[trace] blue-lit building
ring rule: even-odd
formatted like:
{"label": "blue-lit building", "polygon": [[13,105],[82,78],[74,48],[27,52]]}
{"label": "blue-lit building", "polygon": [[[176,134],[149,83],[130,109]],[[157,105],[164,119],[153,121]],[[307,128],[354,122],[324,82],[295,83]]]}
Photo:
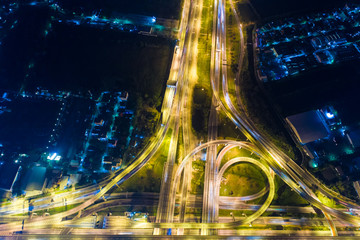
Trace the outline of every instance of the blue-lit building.
{"label": "blue-lit building", "polygon": [[300,142],[300,143],[304,145],[311,142],[328,137],[329,133],[329,130],[325,122],[324,118],[319,110],[310,111],[290,116],[286,118],[286,120],[296,136]]}
{"label": "blue-lit building", "polygon": [[46,185],[46,179],[45,175],[46,173],[46,169],[45,167],[35,166],[27,171],[25,177],[22,181],[22,190],[25,192],[26,196],[33,196],[37,195],[42,194]]}
{"label": "blue-lit building", "polygon": [[[257,29],[255,33],[256,60],[257,72],[258,78],[264,82],[269,82],[278,80],[307,71],[325,64],[330,64],[356,60],[360,59],[360,48],[357,41],[360,39],[360,11],[358,7],[352,5],[341,8],[301,17],[290,17],[286,19],[281,19],[267,23]],[[274,54],[269,54],[270,50]]]}

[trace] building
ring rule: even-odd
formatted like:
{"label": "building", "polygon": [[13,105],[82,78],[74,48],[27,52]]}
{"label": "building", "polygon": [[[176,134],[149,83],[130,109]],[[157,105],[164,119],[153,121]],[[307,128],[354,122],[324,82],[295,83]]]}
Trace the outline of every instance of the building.
{"label": "building", "polygon": [[23,183],[23,189],[25,192],[27,197],[28,196],[33,196],[37,195],[42,194],[46,184],[46,177],[45,179],[46,168],[44,167],[34,167],[30,169],[29,169],[26,174]]}
{"label": "building", "polygon": [[1,175],[0,182],[0,190],[6,192],[11,192],[14,184],[17,179],[19,171],[22,168],[18,165],[16,165],[12,163],[4,162],[0,161],[0,177]]}
{"label": "building", "polygon": [[289,124],[298,139],[302,144],[306,144],[320,139],[325,138],[329,135],[328,129],[326,125],[322,115],[320,111],[316,110],[306,112],[290,116],[286,118],[287,123]]}
{"label": "building", "polygon": [[120,92],[119,95],[121,101],[127,101],[129,96],[128,92],[124,91],[122,92]]}
{"label": "building", "polygon": [[94,124],[97,126],[103,126],[104,124],[104,119],[100,118],[102,117],[97,117],[96,119],[95,117]]}
{"label": "building", "polygon": [[300,47],[295,44],[284,44],[280,45],[277,45],[272,48],[271,49],[276,57],[284,58],[285,59],[289,59],[305,55],[305,53]]}
{"label": "building", "polygon": [[342,32],[334,32],[334,33],[327,36],[326,35],[327,44],[333,47],[334,46],[341,45],[347,43],[347,42],[346,38]]}
{"label": "building", "polygon": [[346,135],[351,145],[355,148],[359,148],[360,146],[360,129],[356,129],[352,131],[351,131]]}
{"label": "building", "polygon": [[109,139],[108,142],[108,147],[109,147],[113,148],[117,146],[118,140],[116,139]]}
{"label": "building", "polygon": [[74,159],[76,160],[71,160],[70,162],[70,166],[74,168],[75,168],[79,167],[80,163],[79,165],[79,160]]}
{"label": "building", "polygon": [[325,47],[326,47],[327,43],[325,38],[323,37],[316,37],[312,39],[311,38],[311,43],[314,48],[317,49],[321,49]]}
{"label": "building", "polygon": [[322,64],[330,64],[334,63],[335,58],[331,52],[327,50],[319,50],[313,53],[313,54],[317,61]]}
{"label": "building", "polygon": [[330,47],[333,47],[347,43],[347,41],[344,35],[340,32],[335,32],[332,34],[330,34],[326,36],[321,36],[311,39],[311,43],[315,50],[316,49],[322,49]]}

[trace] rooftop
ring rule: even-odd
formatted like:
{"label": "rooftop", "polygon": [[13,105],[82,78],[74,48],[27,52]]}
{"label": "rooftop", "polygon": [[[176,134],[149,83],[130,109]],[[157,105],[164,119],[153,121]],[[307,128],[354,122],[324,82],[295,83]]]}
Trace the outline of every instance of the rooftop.
{"label": "rooftop", "polygon": [[328,136],[328,131],[322,119],[321,114],[317,109],[310,111],[294,115],[287,117],[286,120],[287,121],[302,144],[305,144],[320,139],[324,138]]}
{"label": "rooftop", "polygon": [[44,167],[34,167],[31,169],[27,171],[25,178],[26,183],[25,181],[26,186],[25,191],[42,191],[45,179],[46,168]]}

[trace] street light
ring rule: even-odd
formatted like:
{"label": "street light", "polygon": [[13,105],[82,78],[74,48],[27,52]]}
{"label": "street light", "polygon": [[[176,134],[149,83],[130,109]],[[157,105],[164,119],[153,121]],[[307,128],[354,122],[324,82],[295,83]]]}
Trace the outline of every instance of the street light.
{"label": "street light", "polygon": [[232,211],[231,213],[230,211],[230,216],[232,216],[234,222],[235,222],[235,218]]}
{"label": "street light", "polygon": [[[243,213],[241,214],[247,218],[248,216],[247,217],[246,213]],[[249,226],[252,227],[252,223],[250,221]]]}

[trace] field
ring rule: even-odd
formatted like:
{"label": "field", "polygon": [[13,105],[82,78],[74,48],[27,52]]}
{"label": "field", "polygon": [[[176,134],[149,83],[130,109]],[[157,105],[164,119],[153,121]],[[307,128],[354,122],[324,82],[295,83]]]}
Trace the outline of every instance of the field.
{"label": "field", "polygon": [[179,18],[180,12],[181,0],[120,0],[122,1],[114,0],[109,0],[105,1],[101,0],[58,0],[60,5],[67,9],[74,10],[79,10],[84,11],[91,13],[94,11],[98,11],[102,10],[101,13],[105,15],[109,16],[114,13],[118,12],[123,13],[128,13],[141,14],[165,18]]}
{"label": "field", "polygon": [[35,70],[37,84],[44,85],[49,88],[59,89],[100,91],[99,90],[125,90],[138,92],[144,95],[159,96],[166,80],[172,53],[172,45],[170,41],[162,38],[156,38],[90,28],[78,28],[60,24],[54,26],[53,32],[49,34],[45,49],[46,49],[44,57],[39,61]]}

